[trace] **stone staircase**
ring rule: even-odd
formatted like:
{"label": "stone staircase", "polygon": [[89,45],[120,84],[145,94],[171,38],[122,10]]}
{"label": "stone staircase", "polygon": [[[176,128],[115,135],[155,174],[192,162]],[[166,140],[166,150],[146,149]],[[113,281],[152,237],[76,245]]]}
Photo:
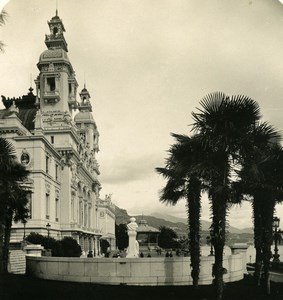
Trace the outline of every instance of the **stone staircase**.
{"label": "stone staircase", "polygon": [[26,263],[25,252],[21,250],[10,250],[9,263],[9,272],[15,274],[25,274],[26,268]]}

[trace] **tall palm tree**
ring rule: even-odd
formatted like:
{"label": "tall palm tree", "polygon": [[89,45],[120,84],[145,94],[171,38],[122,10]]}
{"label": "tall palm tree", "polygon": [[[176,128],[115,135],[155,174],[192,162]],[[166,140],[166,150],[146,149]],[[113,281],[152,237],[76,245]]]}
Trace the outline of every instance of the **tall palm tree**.
{"label": "tall palm tree", "polygon": [[200,103],[202,108],[196,113],[192,113],[194,121],[193,129],[201,138],[203,149],[212,152],[214,169],[212,171],[209,180],[210,184],[209,191],[209,197],[211,205],[212,215],[212,224],[213,244],[215,252],[215,263],[213,269],[214,281],[216,289],[217,299],[222,299],[224,286],[223,277],[224,272],[223,263],[223,251],[225,243],[226,221],[226,216],[231,193],[231,188],[232,176],[236,169],[240,161],[241,153],[245,148],[245,142],[249,142],[248,137],[254,125],[260,119],[260,113],[258,104],[253,100],[245,96],[232,96],[231,98],[222,93],[217,92],[206,96]]}
{"label": "tall palm tree", "polygon": [[263,263],[264,276],[267,293],[269,293],[269,268],[271,256],[272,234],[272,221],[276,202],[282,201],[283,197],[283,149],[276,141],[280,135],[269,126],[269,130],[266,136],[270,135],[269,143],[262,145],[260,149],[256,146],[245,159],[243,168],[239,173],[241,180],[237,183],[243,193],[249,194],[252,198],[252,202],[254,223],[254,240],[256,252],[256,264],[255,277],[260,285],[260,270]]}
{"label": "tall palm tree", "polygon": [[201,198],[202,182],[197,172],[197,163],[201,163],[200,156],[201,150],[201,146],[197,141],[196,137],[191,137],[184,135],[171,134],[177,141],[169,150],[169,156],[167,159],[165,168],[156,168],[157,172],[162,175],[168,180],[161,192],[160,199],[162,202],[174,205],[182,198],[186,199],[188,212],[189,236],[189,246],[192,270],[191,275],[193,279],[193,285],[197,288],[199,279],[200,265],[200,228]]}
{"label": "tall palm tree", "polygon": [[[262,260],[263,230],[264,227],[261,200],[260,200],[265,192],[265,189],[270,187],[265,185],[264,180],[264,175],[260,167],[262,163],[268,161],[267,158],[272,158],[274,151],[278,147],[280,140],[280,135],[272,126],[265,122],[261,123],[256,123],[249,139],[252,143],[246,144],[248,146],[243,153],[242,158],[242,169],[238,172],[239,180],[234,183],[234,188],[236,197],[236,201],[240,202],[240,199],[245,199],[245,196],[248,195],[247,199],[252,202],[254,225],[254,243],[256,251],[256,265],[255,276],[259,281],[259,278]],[[264,201],[268,201],[269,195],[265,198],[263,198]]]}
{"label": "tall palm tree", "polygon": [[10,236],[12,221],[23,221],[27,219],[28,215],[27,202],[27,195],[29,191],[22,187],[22,183],[27,177],[29,173],[22,164],[16,161],[15,150],[12,144],[5,139],[0,138],[0,262],[1,260],[0,268],[0,272],[7,272],[8,257],[9,249]]}

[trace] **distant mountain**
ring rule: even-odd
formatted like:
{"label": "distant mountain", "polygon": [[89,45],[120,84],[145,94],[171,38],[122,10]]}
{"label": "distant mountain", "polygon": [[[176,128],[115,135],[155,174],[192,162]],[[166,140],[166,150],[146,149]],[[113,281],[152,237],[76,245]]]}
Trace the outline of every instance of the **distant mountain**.
{"label": "distant mountain", "polygon": [[127,224],[129,221],[130,217],[125,209],[122,209],[115,205],[115,216],[116,222],[119,226],[119,224],[124,224],[122,223]]}
{"label": "distant mountain", "polygon": [[241,233],[244,233],[253,234],[254,232],[253,228],[243,228],[245,229],[241,229]]}
{"label": "distant mountain", "polygon": [[151,216],[155,216],[155,217],[167,220],[171,222],[178,223],[178,222],[182,223],[186,223],[187,221],[187,219],[186,218],[182,218],[169,215],[165,214],[162,214],[158,212],[155,212],[151,214]]}
{"label": "distant mountain", "polygon": [[[182,223],[187,225],[188,223],[187,219],[185,218],[181,218],[165,214],[163,214],[156,212],[157,213],[152,213],[151,215],[161,219],[175,223]],[[201,220],[201,226],[203,231],[209,231],[211,223],[211,222],[203,220]]]}
{"label": "distant mountain", "polygon": [[[160,226],[164,226],[169,227],[175,230],[178,235],[187,235],[188,231],[187,219],[183,218],[180,218],[169,215],[158,213],[154,213],[148,216],[142,215],[134,215],[138,223],[142,218],[147,221],[148,225],[154,227],[158,229]],[[115,211],[116,219],[116,223],[119,224],[123,223],[126,224],[129,222],[130,217],[125,209],[122,209],[116,206],[116,213]],[[250,228],[243,229],[241,230],[229,225],[228,230],[231,234],[240,234],[247,233],[252,234],[253,230]],[[201,220],[202,231],[209,231],[211,222],[203,220]]]}
{"label": "distant mountain", "polygon": [[[156,212],[157,213],[152,213],[151,215],[159,218],[164,219],[171,222],[180,222],[186,224],[187,224],[187,219],[185,218],[180,218],[173,216]],[[235,227],[229,225],[228,227],[228,231],[231,233],[238,234],[246,233],[253,234],[253,230],[254,229],[250,228],[239,229]],[[209,231],[211,223],[211,222],[203,220],[201,220],[202,230],[205,231]]]}
{"label": "distant mountain", "polygon": [[[148,225],[153,227],[159,229],[160,226],[164,226],[172,228],[179,235],[187,235],[187,224],[184,222],[172,222],[162,218],[154,217],[156,216],[135,215],[136,221],[138,224],[141,219],[145,219],[147,221]],[[129,222],[130,217],[125,209],[121,209],[117,205],[115,211],[116,223],[119,224],[123,223],[125,224]]]}

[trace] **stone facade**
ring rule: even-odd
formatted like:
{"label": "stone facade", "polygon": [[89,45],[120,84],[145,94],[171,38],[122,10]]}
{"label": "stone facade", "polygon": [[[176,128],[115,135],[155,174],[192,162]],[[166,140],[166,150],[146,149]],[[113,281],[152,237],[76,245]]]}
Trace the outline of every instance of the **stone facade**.
{"label": "stone facade", "polygon": [[[45,43],[48,49],[40,55],[38,64],[39,74],[35,81],[36,89],[35,95],[31,87],[28,94],[18,98],[1,98],[6,109],[0,110],[0,135],[14,143],[19,161],[31,172],[27,185],[29,185],[32,191],[30,195],[30,218],[26,224],[14,224],[12,229],[11,242],[19,242],[31,232],[37,232],[44,235],[50,234],[54,239],[60,239],[65,236],[72,236],[78,241],[85,252],[92,250],[97,256],[100,251],[99,242],[101,238],[107,239],[113,249],[115,245],[115,222],[114,207],[109,196],[104,200],[99,197],[101,185],[98,179],[99,167],[96,157],[99,147],[99,133],[92,114],[92,107],[89,93],[85,86],[79,95],[80,101],[77,101],[77,91],[78,85],[73,68],[67,54],[68,50],[64,35],[65,28],[57,13],[48,23],[50,30],[50,34],[46,36]],[[47,223],[50,227],[46,227]]]}

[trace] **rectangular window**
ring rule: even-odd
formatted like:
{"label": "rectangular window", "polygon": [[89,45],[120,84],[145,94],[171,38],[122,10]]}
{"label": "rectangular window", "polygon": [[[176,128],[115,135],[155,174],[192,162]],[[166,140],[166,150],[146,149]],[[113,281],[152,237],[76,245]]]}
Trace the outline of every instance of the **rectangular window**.
{"label": "rectangular window", "polygon": [[83,211],[83,204],[81,201],[80,206],[80,224],[83,225],[84,212]]}
{"label": "rectangular window", "polygon": [[48,219],[49,221],[50,217],[50,195],[48,194],[46,194],[46,219]]}
{"label": "rectangular window", "polygon": [[55,91],[55,79],[54,77],[50,77],[48,78],[47,79],[47,84],[49,91]]}
{"label": "rectangular window", "polygon": [[71,221],[74,221],[74,196],[72,196],[71,201]]}
{"label": "rectangular window", "polygon": [[57,182],[58,178],[58,166],[56,163],[55,168],[55,179]]}
{"label": "rectangular window", "polygon": [[54,144],[54,136],[51,136],[51,144]]}
{"label": "rectangular window", "polygon": [[87,212],[87,206],[85,203],[84,208],[84,224],[85,228],[87,225],[87,221],[88,217]]}
{"label": "rectangular window", "polygon": [[88,211],[88,226],[90,229],[91,225],[91,209],[89,206]]}
{"label": "rectangular window", "polygon": [[46,173],[49,173],[49,156],[46,155]]}
{"label": "rectangular window", "polygon": [[57,197],[55,200],[55,221],[58,222],[59,220],[59,200]]}

